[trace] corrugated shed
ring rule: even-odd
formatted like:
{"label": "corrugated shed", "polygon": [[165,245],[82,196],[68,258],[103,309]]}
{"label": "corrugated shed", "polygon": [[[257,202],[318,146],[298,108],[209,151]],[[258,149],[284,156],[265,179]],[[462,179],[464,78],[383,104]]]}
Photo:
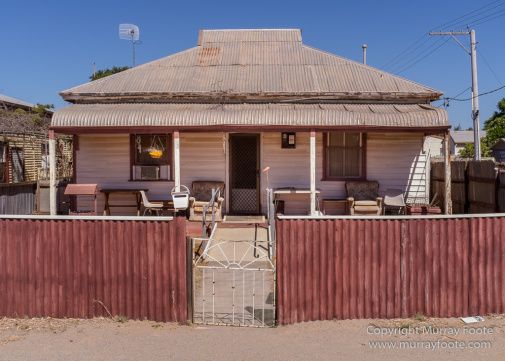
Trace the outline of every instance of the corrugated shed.
{"label": "corrugated shed", "polygon": [[191,104],[132,104],[76,104],[56,112],[52,120],[52,125],[55,129],[63,127],[130,127],[153,126],[182,127],[215,126],[229,125],[234,126],[285,126],[283,125],[306,127],[316,126],[399,127],[448,127],[448,121],[446,110],[423,105],[407,104],[398,105],[386,104],[373,104],[369,105],[355,104]]}
{"label": "corrugated shed", "polygon": [[435,99],[442,95],[438,91],[360,63],[331,54],[302,44],[300,30],[202,30],[198,46],[117,74],[66,90],[60,93],[65,99],[75,101],[86,101],[89,97],[150,96],[165,99],[188,96],[213,97],[219,96],[221,100],[238,95],[259,97],[264,96],[301,96],[306,97],[329,96],[334,98],[379,99],[405,97],[419,97],[427,99]]}

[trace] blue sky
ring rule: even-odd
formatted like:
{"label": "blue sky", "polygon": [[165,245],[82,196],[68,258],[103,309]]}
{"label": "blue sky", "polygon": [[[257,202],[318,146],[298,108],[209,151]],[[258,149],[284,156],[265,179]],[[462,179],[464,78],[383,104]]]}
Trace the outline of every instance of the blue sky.
{"label": "blue sky", "polygon": [[[118,23],[130,22],[140,26],[142,43],[137,50],[137,63],[144,63],[196,45],[199,28],[301,28],[306,44],[355,60],[361,60],[361,43],[368,43],[368,64],[379,68],[396,72],[403,70],[402,76],[440,90],[447,96],[454,96],[470,86],[470,58],[452,39],[428,56],[423,57],[444,41],[422,36],[432,28],[494,1],[444,1],[426,0],[421,3],[397,0],[393,1],[297,1],[238,1],[159,1],[149,0],[95,1],[43,1],[3,0],[0,21],[3,31],[0,59],[0,92],[32,102],[53,103],[57,107],[65,106],[57,92],[87,81],[94,61],[98,69],[116,65],[131,65],[131,50],[129,44],[118,39]],[[505,82],[503,35],[504,16],[476,25],[478,45],[479,87],[481,92],[497,88]],[[452,125],[470,126],[470,102],[452,102],[448,108]],[[482,122],[492,114],[499,99],[505,96],[505,89],[480,99]],[[505,7],[504,0],[488,6],[489,12],[482,13],[482,17],[494,12],[499,16]],[[391,64],[391,60],[414,43],[412,48]],[[466,91],[460,97],[470,97],[470,92]],[[460,39],[467,45],[468,39],[464,37]],[[480,13],[473,13],[475,22]]]}

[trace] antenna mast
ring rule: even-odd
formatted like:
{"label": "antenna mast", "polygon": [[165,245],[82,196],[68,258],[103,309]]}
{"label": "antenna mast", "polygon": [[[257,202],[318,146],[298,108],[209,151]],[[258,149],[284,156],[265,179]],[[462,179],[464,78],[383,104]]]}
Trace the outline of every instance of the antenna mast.
{"label": "antenna mast", "polygon": [[135,48],[137,44],[141,44],[139,39],[140,35],[138,26],[131,24],[119,24],[119,35],[120,39],[125,40],[129,40],[132,45],[132,66],[135,67],[136,63],[136,50]]}

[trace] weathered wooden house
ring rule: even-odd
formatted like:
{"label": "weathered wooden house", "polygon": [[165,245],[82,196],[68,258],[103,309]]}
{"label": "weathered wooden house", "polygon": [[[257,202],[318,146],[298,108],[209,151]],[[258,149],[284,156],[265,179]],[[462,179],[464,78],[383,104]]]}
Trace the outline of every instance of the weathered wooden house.
{"label": "weathered wooden house", "polygon": [[[49,109],[40,114],[33,111],[36,105],[14,98],[0,94],[0,183],[12,183],[35,182],[41,179],[49,179],[48,149],[48,130],[53,112]],[[72,156],[71,137],[61,136],[58,140],[58,162],[59,178],[72,177]]]}
{"label": "weathered wooden house", "polygon": [[[74,135],[78,141],[75,162],[75,181],[79,183],[96,183],[101,187],[146,188],[152,198],[166,198],[174,184],[188,185],[197,180],[221,181],[225,183],[225,212],[235,214],[266,212],[265,187],[308,189],[308,194],[294,192],[284,211],[291,214],[315,213],[317,199],[340,199],[346,197],[345,182],[351,180],[377,180],[382,194],[389,189],[404,190],[408,202],[425,202],[428,196],[429,174],[423,146],[425,135],[441,134],[447,138],[449,125],[446,111],[429,104],[441,96],[440,92],[414,82],[306,45],[302,42],[301,31],[296,29],[273,30],[204,30],[200,32],[197,46],[126,71],[60,92],[63,99],[74,104],[55,112],[52,122],[54,132]],[[132,207],[116,210],[121,214],[132,214]],[[146,156],[154,149],[161,152],[155,158]],[[260,170],[269,167],[268,175]]]}

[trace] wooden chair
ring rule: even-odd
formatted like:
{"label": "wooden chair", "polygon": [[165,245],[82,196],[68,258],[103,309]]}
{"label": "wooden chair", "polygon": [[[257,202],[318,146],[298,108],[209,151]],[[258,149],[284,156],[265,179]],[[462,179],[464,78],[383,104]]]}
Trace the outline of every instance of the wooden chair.
{"label": "wooden chair", "polygon": [[97,184],[68,184],[65,189],[64,195],[66,195],[75,197],[80,196],[87,196],[93,198],[93,209],[83,210],[78,210],[75,202],[72,202],[73,206],[69,208],[69,215],[98,215],[97,210],[97,200],[98,188]]}
{"label": "wooden chair", "polygon": [[345,184],[347,195],[348,206],[350,215],[374,215],[372,214],[380,215],[382,211],[382,197],[379,197],[378,193],[379,189],[379,183],[376,181],[350,181]]}

